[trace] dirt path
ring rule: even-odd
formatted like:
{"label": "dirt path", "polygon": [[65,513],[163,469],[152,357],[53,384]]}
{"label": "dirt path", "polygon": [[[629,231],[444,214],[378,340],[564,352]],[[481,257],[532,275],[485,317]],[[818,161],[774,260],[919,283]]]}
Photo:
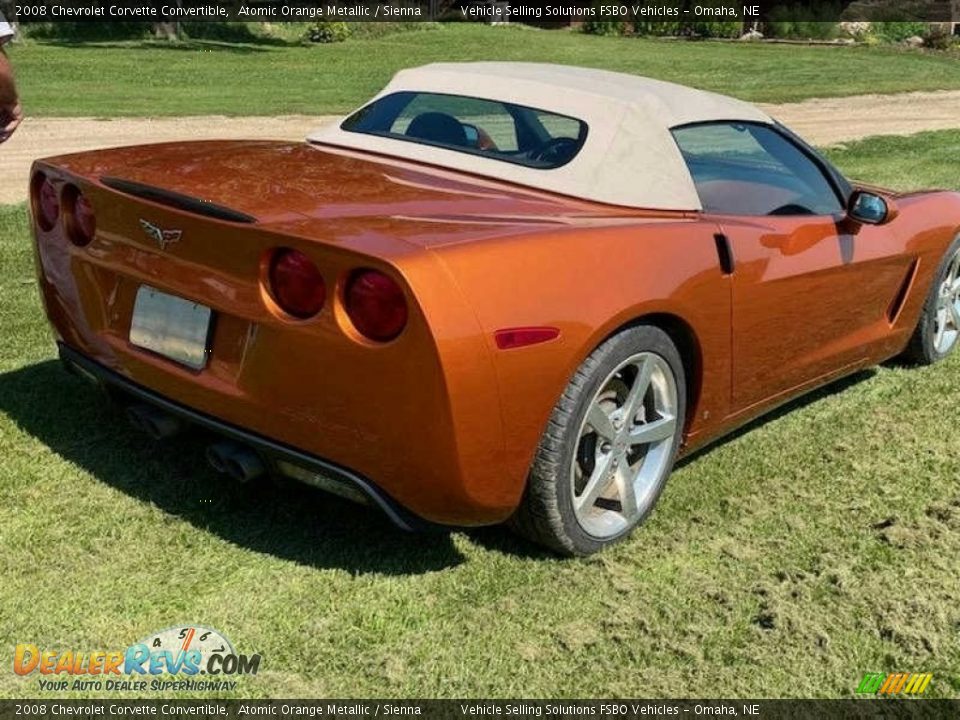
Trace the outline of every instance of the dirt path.
{"label": "dirt path", "polygon": [[810,99],[802,102],[777,105],[759,105],[762,109],[788,126],[813,144],[828,145],[875,135],[908,135],[927,130],[960,128],[960,91],[937,91],[882,95],[867,95],[839,98]]}
{"label": "dirt path", "polygon": [[[35,158],[102,147],[188,139],[243,138],[253,139],[270,138],[300,140],[311,130],[330,120],[330,116],[243,117],[198,116],[194,117],[153,119],[125,118],[102,120],[90,118],[27,118],[15,136],[0,148],[0,204],[22,201],[25,197],[30,164]],[[898,134],[904,135],[932,129],[960,128],[960,91],[816,99],[781,105],[760,105],[763,109],[815,144],[824,145],[875,135]]]}
{"label": "dirt path", "polygon": [[0,205],[25,200],[31,162],[36,158],[113,146],[142,144],[179,140],[222,139],[278,139],[301,140],[313,129],[330,120],[329,116],[237,117],[214,116],[194,116],[182,118],[124,118],[104,119],[82,118],[27,117],[13,137],[0,147]]}

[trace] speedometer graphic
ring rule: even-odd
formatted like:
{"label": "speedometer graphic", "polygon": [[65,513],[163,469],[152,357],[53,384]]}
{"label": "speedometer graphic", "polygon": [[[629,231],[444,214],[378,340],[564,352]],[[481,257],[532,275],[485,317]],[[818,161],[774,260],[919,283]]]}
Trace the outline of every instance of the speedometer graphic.
{"label": "speedometer graphic", "polygon": [[[175,656],[181,653],[199,652],[201,657],[204,661],[214,654],[227,655],[231,656],[236,655],[233,645],[229,639],[216,629],[201,625],[173,626],[152,634],[141,640],[140,644],[147,646],[151,652],[167,651]],[[196,664],[202,668],[205,664],[201,661]]]}

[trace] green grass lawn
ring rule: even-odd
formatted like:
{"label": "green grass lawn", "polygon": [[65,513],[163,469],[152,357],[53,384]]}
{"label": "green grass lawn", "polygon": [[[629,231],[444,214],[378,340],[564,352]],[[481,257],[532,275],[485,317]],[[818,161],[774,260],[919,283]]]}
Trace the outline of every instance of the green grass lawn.
{"label": "green grass lawn", "polygon": [[888,47],[818,47],[597,37],[568,32],[455,23],[373,39],[354,39],[339,44],[312,46],[191,41],[176,45],[144,41],[85,44],[29,42],[10,51],[19,74],[26,111],[34,115],[85,116],[167,116],[221,113],[232,115],[319,114],[347,112],[379,90],[397,69],[437,61],[492,60],[541,61],[607,68],[681,82],[754,101],[783,102],[813,97],[960,88],[960,63],[955,55],[909,51]]}
{"label": "green grass lawn", "polygon": [[[652,519],[627,542],[590,560],[568,561],[549,556],[497,529],[416,536],[396,532],[378,515],[295,485],[238,488],[206,468],[201,440],[189,437],[158,445],[128,428],[121,415],[84,383],[59,369],[37,297],[24,206],[0,208],[0,503],[0,634],[8,668],[15,642],[31,642],[57,649],[113,649],[173,624],[197,622],[221,629],[241,651],[263,653],[262,673],[240,682],[240,696],[657,697],[851,696],[864,671],[933,671],[928,696],[960,696],[960,445],[956,436],[960,355],[930,369],[878,368],[834,385],[687,461],[675,472]],[[872,139],[830,152],[846,171],[906,188],[959,180],[942,174],[943,157],[957,154],[960,132],[940,132],[909,138]],[[37,680],[20,678],[0,672],[0,696],[37,696]]]}

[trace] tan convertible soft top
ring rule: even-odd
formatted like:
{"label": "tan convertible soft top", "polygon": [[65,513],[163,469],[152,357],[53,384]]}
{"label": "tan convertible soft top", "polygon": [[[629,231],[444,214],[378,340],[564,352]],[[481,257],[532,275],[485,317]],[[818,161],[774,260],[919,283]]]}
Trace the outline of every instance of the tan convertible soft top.
{"label": "tan convertible soft top", "polygon": [[771,118],[750,104],[729,97],[638,76],[592,69],[539,63],[481,62],[473,63],[438,63],[399,72],[375,99],[400,91],[447,93],[508,102],[579,118],[588,124],[588,135],[583,147],[572,161],[556,169],[538,169],[433,146],[341,130],[339,121],[308,136],[310,141],[369,151],[424,162],[593,201],[640,208],[698,210],[702,207],[689,173],[669,129],[692,122],[724,120],[772,123]]}

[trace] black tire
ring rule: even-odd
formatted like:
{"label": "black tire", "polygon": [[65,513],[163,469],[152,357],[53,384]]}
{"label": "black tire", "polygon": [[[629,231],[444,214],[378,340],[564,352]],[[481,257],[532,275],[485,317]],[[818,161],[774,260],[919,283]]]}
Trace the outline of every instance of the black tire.
{"label": "black tire", "polygon": [[905,363],[922,366],[934,364],[947,356],[957,347],[957,342],[943,353],[938,350],[935,342],[939,294],[953,259],[960,253],[960,235],[952,243],[944,255],[927,296],[916,328],[905,351],[899,358]]}
{"label": "black tire", "polygon": [[[509,524],[518,533],[563,555],[570,556],[587,556],[621,540],[646,519],[660,495],[673,466],[684,427],[686,403],[686,381],[680,356],[668,334],[655,326],[641,325],[629,328],[611,337],[593,351],[573,376],[554,409],[538,448],[521,503]],[[652,353],[665,360],[673,374],[676,387],[675,427],[670,443],[668,460],[646,503],[641,515],[616,535],[599,538],[588,533],[577,519],[571,485],[575,482],[571,468],[579,442],[579,435],[589,409],[602,384],[620,365],[638,353]]]}

